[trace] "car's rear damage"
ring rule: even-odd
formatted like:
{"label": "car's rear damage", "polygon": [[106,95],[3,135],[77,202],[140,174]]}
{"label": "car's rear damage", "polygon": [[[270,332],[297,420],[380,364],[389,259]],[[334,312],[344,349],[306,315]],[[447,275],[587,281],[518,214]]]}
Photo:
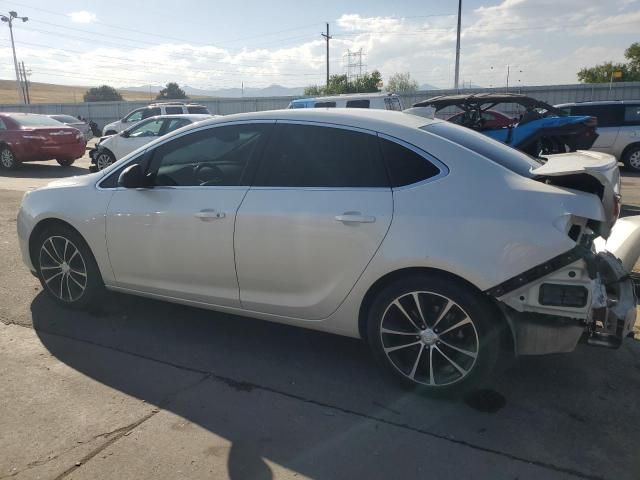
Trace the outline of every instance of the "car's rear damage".
{"label": "car's rear damage", "polygon": [[575,243],[575,247],[527,270],[489,289],[485,293],[494,298],[510,324],[517,354],[542,354],[572,351],[581,339],[591,345],[618,348],[626,336],[632,336],[636,317],[636,298],[634,284],[629,273],[640,253],[640,218],[624,219],[615,225],[620,210],[619,175],[615,160],[611,156],[589,152],[578,153],[552,156],[546,164],[532,171],[535,179],[551,185],[583,191],[598,196],[602,203],[602,215],[598,218],[579,217],[569,210],[563,220],[566,233]]}

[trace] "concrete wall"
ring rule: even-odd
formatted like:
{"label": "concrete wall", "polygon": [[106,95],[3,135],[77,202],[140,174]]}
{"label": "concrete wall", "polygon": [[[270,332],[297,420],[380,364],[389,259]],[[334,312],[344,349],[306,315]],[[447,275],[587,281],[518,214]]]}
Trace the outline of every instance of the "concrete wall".
{"label": "concrete wall", "polygon": [[[585,84],[520,87],[510,88],[508,92],[525,94],[551,104],[556,104],[568,102],[615,99],[624,100],[640,100],[640,82],[621,82],[613,84],[611,91],[608,84]],[[94,121],[101,127],[106,124],[121,118],[131,110],[149,104],[144,101],[128,102],[57,103],[24,105],[14,105],[8,104],[0,105],[0,111],[18,111],[49,114],[62,113],[76,116],[80,115]],[[236,113],[286,108],[290,101],[296,97],[263,97],[259,98],[223,98],[196,102],[206,105],[212,113],[224,115]],[[419,101],[438,95],[455,94],[456,90],[440,90],[422,91],[411,94],[401,95],[403,104],[407,108]],[[495,92],[504,92],[505,88],[464,89],[460,93]]]}

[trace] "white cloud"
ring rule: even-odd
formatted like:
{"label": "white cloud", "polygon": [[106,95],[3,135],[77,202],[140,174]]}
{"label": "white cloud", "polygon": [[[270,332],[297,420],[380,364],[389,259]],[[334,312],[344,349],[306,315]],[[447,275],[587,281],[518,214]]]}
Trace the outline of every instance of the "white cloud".
{"label": "white cloud", "polygon": [[95,13],[84,10],[78,11],[69,13],[68,15],[72,22],[79,23],[87,24],[95,22],[97,18]]}
{"label": "white cloud", "polygon": [[[505,84],[507,64],[511,66],[510,84],[574,83],[579,68],[609,60],[621,60],[635,26],[640,23],[639,0],[612,0],[606,3],[599,0],[503,0],[496,5],[477,8],[463,16],[461,79],[474,84],[500,86]],[[301,86],[324,83],[325,65],[325,42],[314,34],[307,40],[293,46],[229,49],[211,46],[197,46],[186,43],[140,44],[139,48],[121,47],[103,47],[75,54],[76,44],[56,43],[57,50],[21,45],[21,54],[30,58],[35,81],[85,84],[108,83],[118,87],[146,84],[163,84],[171,80],[198,88],[220,88],[240,85],[262,87],[275,83],[287,86]],[[409,72],[421,84],[426,83],[445,88],[452,87],[455,50],[456,16],[417,17],[367,16],[355,13],[342,14],[332,25],[331,56],[331,73],[345,73],[344,53],[362,48],[367,71],[379,70],[385,79],[397,72]],[[68,14],[73,21],[96,21],[95,14],[84,11]],[[11,75],[10,50],[0,48],[0,56],[9,58],[7,65],[0,65],[0,74]],[[47,40],[32,40],[44,45]]]}

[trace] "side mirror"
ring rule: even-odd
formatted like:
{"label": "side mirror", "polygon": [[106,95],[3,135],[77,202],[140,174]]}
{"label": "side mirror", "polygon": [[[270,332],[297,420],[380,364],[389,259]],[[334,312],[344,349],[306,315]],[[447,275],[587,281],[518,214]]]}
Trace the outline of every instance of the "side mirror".
{"label": "side mirror", "polygon": [[122,131],[120,135],[125,138],[127,138],[131,135],[130,134],[128,130],[124,130],[126,131]]}
{"label": "side mirror", "polygon": [[140,165],[136,163],[129,166],[120,173],[118,180],[118,185],[125,188],[151,188],[152,185],[148,177],[144,176]]}

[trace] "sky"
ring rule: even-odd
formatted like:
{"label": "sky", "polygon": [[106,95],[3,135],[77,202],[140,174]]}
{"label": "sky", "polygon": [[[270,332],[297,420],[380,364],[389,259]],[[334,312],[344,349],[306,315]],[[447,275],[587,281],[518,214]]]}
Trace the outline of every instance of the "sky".
{"label": "sky", "polygon": [[[385,81],[395,72],[408,72],[420,85],[427,84],[442,88],[452,88],[454,76],[457,2],[453,0],[333,0],[277,1],[253,0],[236,2],[143,0],[130,1],[24,0],[0,2],[0,12],[16,11],[30,21],[13,23],[17,55],[31,71],[31,81],[72,85],[108,84],[117,87],[165,84],[172,81],[198,88],[263,87],[273,84],[295,87],[324,83],[326,72],[326,44],[320,33],[330,24],[330,73],[346,73],[346,52],[363,50],[363,71],[379,70]],[[463,0],[460,83],[487,86],[505,86],[508,68],[510,85],[532,85],[577,83],[576,73],[580,68],[608,60],[623,61],[625,48],[640,38],[640,0]],[[0,24],[0,79],[15,79],[7,23]]]}

